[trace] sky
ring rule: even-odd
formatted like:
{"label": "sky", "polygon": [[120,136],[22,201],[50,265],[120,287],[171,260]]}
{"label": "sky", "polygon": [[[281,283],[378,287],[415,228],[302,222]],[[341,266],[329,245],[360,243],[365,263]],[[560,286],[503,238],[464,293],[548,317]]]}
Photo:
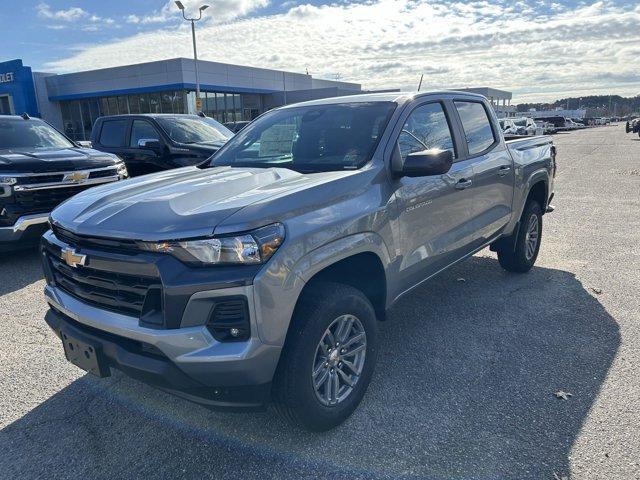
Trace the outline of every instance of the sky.
{"label": "sky", "polygon": [[[398,88],[407,91],[416,90],[420,77],[424,73],[423,89],[488,86],[513,91],[515,102],[552,101],[563,97],[596,94],[640,95],[640,0],[469,1],[459,0],[347,0],[298,2],[278,0],[182,0],[189,13],[195,14],[202,3],[210,5],[197,25],[198,55],[206,60],[308,73],[318,77],[361,83],[365,89]],[[73,72],[178,57],[193,58],[190,29],[172,0],[0,0],[0,61],[19,58],[36,71]]]}

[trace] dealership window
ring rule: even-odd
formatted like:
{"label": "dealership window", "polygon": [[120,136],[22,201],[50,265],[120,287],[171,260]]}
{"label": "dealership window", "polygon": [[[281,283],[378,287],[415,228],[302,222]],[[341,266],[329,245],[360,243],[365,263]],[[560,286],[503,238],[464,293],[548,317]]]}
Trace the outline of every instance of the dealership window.
{"label": "dealership window", "polygon": [[92,123],[90,108],[88,100],[80,102],[81,116],[83,127],[83,139],[89,139],[91,135],[91,131]]}
{"label": "dealership window", "polygon": [[130,95],[128,96],[129,108],[129,113],[132,114],[139,114],[140,110],[139,95]]}
{"label": "dealership window", "polygon": [[182,114],[185,113],[185,92],[179,90],[174,92],[173,101],[173,109],[174,113],[178,113]]}
{"label": "dealership window", "polygon": [[173,113],[172,95],[169,91],[165,93],[161,93],[161,109],[162,113]]}
{"label": "dealership window", "polygon": [[129,114],[128,100],[126,96],[119,96],[121,97],[117,97],[118,103],[118,108],[119,114]]}
{"label": "dealership window", "polygon": [[[168,91],[159,93],[143,94],[132,94],[124,96],[116,96],[94,98],[77,101],[61,101],[61,110],[65,134],[74,140],[88,140],[91,135],[92,127],[98,117],[110,115],[147,113],[185,113],[185,91]],[[215,105],[215,94],[210,94],[213,101]]]}
{"label": "dealership window", "polygon": [[100,111],[101,115],[109,115],[109,110],[107,98],[101,97],[103,98],[99,98],[98,102],[100,107]]}
{"label": "dealership window", "polygon": [[[212,92],[201,92],[203,111],[206,115],[222,123],[244,120],[243,111],[243,99],[241,94],[235,94]],[[252,112],[247,110],[247,119],[251,119]],[[259,113],[255,112],[256,117]],[[195,96],[193,100],[195,103]]]}
{"label": "dealership window", "polygon": [[149,95],[150,101],[150,113],[162,113],[161,110],[161,102],[160,95],[157,93],[152,93]]}
{"label": "dealership window", "polygon": [[150,103],[149,96],[146,94],[142,94],[139,96],[140,112],[140,113],[144,114],[149,113],[151,112],[150,107]]}

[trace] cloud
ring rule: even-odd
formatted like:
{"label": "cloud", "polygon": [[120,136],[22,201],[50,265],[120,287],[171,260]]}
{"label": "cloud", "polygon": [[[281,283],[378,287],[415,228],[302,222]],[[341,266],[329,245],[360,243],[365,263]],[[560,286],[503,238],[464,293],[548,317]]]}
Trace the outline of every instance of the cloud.
{"label": "cloud", "polygon": [[[266,7],[269,3],[269,0],[216,0],[214,4],[203,16],[203,22],[215,22],[226,21],[244,16],[260,8]],[[133,15],[129,15],[124,19],[127,23],[144,25],[155,24],[161,24],[170,22],[181,21],[182,17],[181,13],[173,0],[168,0],[161,8],[143,16]],[[197,18],[199,15],[198,9],[203,3],[197,0],[182,0],[185,7],[185,16]]]}
{"label": "cloud", "polygon": [[46,3],[42,2],[36,6],[36,10],[39,17],[49,19],[61,21],[71,22],[79,19],[88,16],[87,12],[81,8],[77,7],[72,7],[66,10],[52,10],[50,6]]}
{"label": "cloud", "polygon": [[[637,33],[640,29],[640,9],[634,1],[569,2],[558,0],[551,6],[546,2],[529,2],[442,0],[370,0],[360,3],[337,2],[329,5],[296,5],[284,13],[273,15],[255,15],[267,0],[223,0],[213,4],[198,27],[198,48],[201,59],[302,72],[307,69],[315,76],[333,78],[338,74],[342,80],[361,83],[367,89],[392,88],[415,89],[420,77],[424,73],[423,88],[438,89],[465,86],[490,86],[511,90],[519,100],[553,100],[560,95],[597,93],[640,94],[640,80],[637,75],[638,57]],[[74,55],[47,64],[53,71],[76,71],[191,55],[190,31],[176,21],[175,27],[164,26],[105,44],[83,47]],[[170,2],[152,15],[162,16],[164,11],[181,20]],[[184,2],[191,13],[200,2]]]}
{"label": "cloud", "polygon": [[[78,28],[84,31],[95,31],[99,30],[98,25],[107,26],[111,26],[115,24],[115,19],[108,17],[103,17],[88,12],[79,7],[74,7],[64,10],[53,10],[47,3],[41,2],[36,7],[37,15],[41,18],[58,22],[62,21],[68,23],[70,27]],[[47,29],[60,30],[68,27],[67,26],[56,23],[51,25],[47,25]],[[86,21],[91,22],[91,24],[85,24]],[[84,20],[81,22],[78,20]]]}

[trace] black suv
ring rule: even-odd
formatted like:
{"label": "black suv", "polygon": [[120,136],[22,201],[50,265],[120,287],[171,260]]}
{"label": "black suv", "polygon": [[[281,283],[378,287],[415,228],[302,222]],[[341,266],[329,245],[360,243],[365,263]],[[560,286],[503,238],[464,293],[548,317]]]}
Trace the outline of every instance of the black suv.
{"label": "black suv", "polygon": [[135,176],[175,168],[195,165],[202,162],[218,150],[233,134],[230,130],[211,118],[184,114],[141,114],[137,115],[122,115],[101,117],[96,120],[91,133],[92,148],[116,154],[125,161],[130,175]]}

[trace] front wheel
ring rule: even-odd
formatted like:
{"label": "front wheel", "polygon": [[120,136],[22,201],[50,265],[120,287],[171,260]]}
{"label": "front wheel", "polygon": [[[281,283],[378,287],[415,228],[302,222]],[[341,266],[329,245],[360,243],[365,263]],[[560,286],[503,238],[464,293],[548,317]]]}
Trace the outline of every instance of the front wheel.
{"label": "front wheel", "polygon": [[377,328],[374,308],[362,292],[347,285],[324,282],[308,286],[296,310],[274,381],[273,397],[277,411],[293,424],[311,431],[326,431],[344,422],[354,411],[362,399],[373,373],[377,350]]}
{"label": "front wheel", "polygon": [[525,206],[521,219],[520,226],[515,239],[515,243],[509,242],[497,252],[500,265],[506,270],[511,272],[524,273],[529,271],[534,265],[538,255],[540,247],[542,235],[542,211],[538,202],[530,199]]}

